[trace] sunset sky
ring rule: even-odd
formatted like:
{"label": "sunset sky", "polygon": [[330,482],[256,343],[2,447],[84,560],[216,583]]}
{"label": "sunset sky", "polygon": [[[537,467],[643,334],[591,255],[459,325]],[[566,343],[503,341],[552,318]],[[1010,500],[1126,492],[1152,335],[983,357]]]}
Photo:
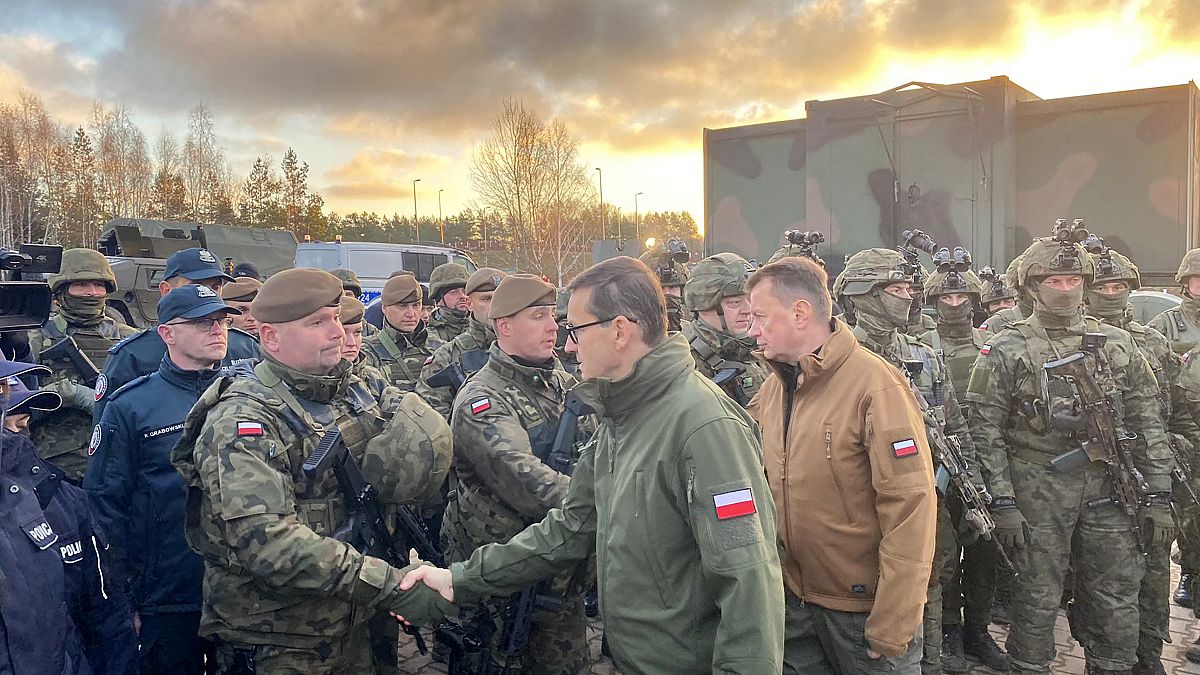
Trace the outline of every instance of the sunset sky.
{"label": "sunset sky", "polygon": [[872,93],[914,80],[947,83],[1005,75],[1043,98],[1182,83],[1200,75],[1200,3],[1195,0],[975,2],[959,0],[678,1],[456,0],[407,2],[314,0],[124,1],[0,0],[0,103],[14,101],[20,89],[33,90],[64,123],[84,123],[93,99],[128,105],[151,144],[163,127],[183,136],[189,108],[201,101],[210,107],[234,175],[245,176],[255,156],[270,153],[277,161],[289,144],[312,166],[310,180],[332,210],[412,213],[411,179],[420,178],[418,197],[421,215],[437,215],[437,189],[442,188],[444,211],[452,214],[472,199],[467,176],[472,148],[484,138],[505,97],[517,97],[544,116],[560,116],[582,140],[581,160],[603,170],[605,201],[632,211],[637,191],[641,210],[688,210],[702,222],[702,129],[803,117],[804,101]]}

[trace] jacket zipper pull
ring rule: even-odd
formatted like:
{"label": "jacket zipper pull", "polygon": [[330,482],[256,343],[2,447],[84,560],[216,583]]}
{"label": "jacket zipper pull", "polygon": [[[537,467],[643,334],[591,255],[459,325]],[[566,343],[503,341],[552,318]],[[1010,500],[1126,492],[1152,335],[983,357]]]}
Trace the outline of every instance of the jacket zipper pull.
{"label": "jacket zipper pull", "polygon": [[824,434],[824,438],[826,446],[826,458],[832,460],[831,451],[831,432],[827,429]]}
{"label": "jacket zipper pull", "polygon": [[695,467],[690,467],[687,482],[687,500],[689,505],[695,503]]}

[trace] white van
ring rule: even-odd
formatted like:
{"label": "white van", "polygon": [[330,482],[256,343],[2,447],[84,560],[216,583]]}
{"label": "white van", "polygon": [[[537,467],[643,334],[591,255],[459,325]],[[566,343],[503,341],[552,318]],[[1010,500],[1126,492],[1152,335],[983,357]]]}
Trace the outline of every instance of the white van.
{"label": "white van", "polygon": [[334,241],[326,242],[300,243],[297,247],[294,266],[323,269],[329,271],[340,268],[354,271],[362,283],[363,292],[360,298],[365,305],[380,296],[383,286],[394,271],[402,269],[411,272],[427,288],[432,270],[445,262],[453,262],[463,265],[471,273],[477,269],[476,263],[464,252],[456,248],[434,244],[402,244]]}

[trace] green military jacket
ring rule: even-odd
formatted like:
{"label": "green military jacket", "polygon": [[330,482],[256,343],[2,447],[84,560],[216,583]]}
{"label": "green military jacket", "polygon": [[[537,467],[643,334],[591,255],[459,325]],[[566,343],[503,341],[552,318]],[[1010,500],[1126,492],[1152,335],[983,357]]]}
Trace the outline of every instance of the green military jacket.
{"label": "green military jacket", "polygon": [[418,325],[417,329],[410,333],[403,332],[390,325],[385,319],[383,329],[363,339],[362,352],[366,354],[369,363],[383,374],[389,383],[404,391],[414,391],[423,366],[442,343],[427,330],[424,324]]}
{"label": "green military jacket", "polygon": [[[976,461],[974,444],[958,399],[953,378],[941,358],[931,347],[914,337],[898,331],[892,331],[887,337],[876,337],[868,334],[861,324],[854,327],[853,334],[864,347],[881,356],[907,376],[914,387],[921,395],[922,409],[929,408],[944,434],[954,436],[959,443],[962,456],[969,466],[974,467]],[[920,362],[920,371],[913,375],[906,366],[906,362]],[[938,452],[936,444],[930,438],[930,445]]]}
{"label": "green military jacket", "polygon": [[[466,331],[438,348],[422,367],[416,389],[417,393],[449,422],[455,397],[455,391],[449,386],[434,387],[428,384],[428,379],[452,363],[458,363],[463,369],[465,375],[469,377],[476,372],[485,360],[489,349],[495,340],[495,332],[491,325],[479,322],[472,316]],[[464,359],[463,355],[469,352],[472,358]]]}
{"label": "green military jacket", "polygon": [[978,327],[983,333],[985,338],[989,338],[1015,323],[1026,318],[1025,314],[1020,305],[1002,309],[990,316]]}
{"label": "green military jacket", "polygon": [[756,347],[752,338],[744,342],[728,334],[711,327],[698,318],[682,325],[680,332],[687,339],[699,372],[710,379],[717,377],[718,373],[727,368],[734,367],[742,371],[735,380],[721,386],[734,398],[743,397],[746,405],[753,398],[769,374],[768,370],[754,357],[753,352]]}
{"label": "green military jacket", "polygon": [[946,327],[941,326],[937,329],[923,333],[919,338],[921,342],[931,348],[942,360],[953,384],[955,398],[961,408],[966,404],[965,395],[971,371],[980,349],[986,340],[984,333],[978,329],[972,328],[964,335],[954,335],[949,332],[944,333]]}
{"label": "green military jacket", "polygon": [[577,385],[575,390],[596,412],[600,427],[583,451],[562,506],[503,544],[492,544],[476,550],[467,562],[451,564],[455,591],[463,600],[510,593],[579,563],[595,550],[601,609],[613,658],[621,672],[674,674],[729,673],[776,675],[782,671],[784,596],[777,546],[776,513],[765,478],[762,448],[756,425],[744,411],[696,371],[686,340],[676,333],[639,360],[631,374],[622,380],[596,379]]}
{"label": "green military jacket", "polygon": [[569,484],[569,474],[556,471],[547,464],[568,389],[576,383],[575,379],[557,367],[553,360],[545,369],[520,364],[493,343],[487,364],[469,380],[456,398],[451,422],[455,452],[453,470],[456,480],[457,501],[449,507],[443,531],[454,544],[448,552],[448,560],[465,560],[475,548],[487,543],[504,542],[529,525],[542,519],[551,508],[561,505]]}
{"label": "green military jacket", "polygon": [[1083,332],[1103,332],[1107,338],[1103,350],[1109,368],[1098,369],[1093,358],[1087,359],[1100,387],[1123,400],[1125,430],[1143,437],[1144,442],[1132,445],[1133,460],[1146,479],[1151,491],[1170,491],[1172,459],[1165,434],[1156,382],[1146,359],[1128,332],[1085,316],[1082,324],[1067,330],[1045,328],[1035,315],[991,337],[982,349],[973,370],[967,394],[972,410],[972,431],[984,479],[994,497],[1015,496],[1008,469],[1010,455],[1049,468],[1051,458],[1080,447],[1071,431],[1052,428],[1049,411],[1073,404],[1051,390],[1042,365],[1080,351]]}
{"label": "green military jacket", "polygon": [[60,393],[64,402],[58,410],[33,416],[30,428],[31,438],[44,458],[60,467],[72,480],[81,481],[87,467],[88,447],[93,428],[92,415],[96,399],[95,390],[84,382],[84,378],[68,359],[42,359],[39,354],[67,336],[72,337],[82,353],[90,359],[99,371],[103,369],[111,346],[125,337],[137,333],[136,329],[105,316],[98,323],[88,326],[71,323],[60,313],[54,312],[41,328],[29,331],[30,350],[38,362],[52,369],[52,374],[41,383],[41,387]]}
{"label": "green military jacket", "polygon": [[1149,323],[1149,327],[1158,331],[1167,339],[1173,351],[1178,355],[1182,355],[1188,352],[1200,342],[1200,301],[1185,298],[1180,306],[1165,311],[1152,319]]}
{"label": "green military jacket", "polygon": [[467,330],[472,317],[469,312],[459,312],[455,310],[449,310],[440,306],[431,316],[428,325],[428,331],[442,343],[448,343]]}
{"label": "green military jacket", "polygon": [[[267,358],[249,376],[220,379],[205,392],[186,420],[183,435],[171,458],[188,487],[186,533],[190,546],[204,558],[205,598],[199,633],[204,636],[242,644],[314,649],[340,639],[381,608],[397,611],[400,604],[410,605],[404,616],[422,623],[441,619],[437,613],[449,608],[429,594],[399,591],[402,570],[360,552],[330,535],[344,522],[348,507],[332,471],[309,481],[301,468],[327,430],[340,428],[351,454],[359,461],[365,479],[377,488],[382,505],[422,504],[436,498],[451,461],[446,424],[416,396],[379,383],[367,384],[350,372],[351,364],[344,360],[330,376],[306,375]],[[371,390],[384,392],[377,400]]]}

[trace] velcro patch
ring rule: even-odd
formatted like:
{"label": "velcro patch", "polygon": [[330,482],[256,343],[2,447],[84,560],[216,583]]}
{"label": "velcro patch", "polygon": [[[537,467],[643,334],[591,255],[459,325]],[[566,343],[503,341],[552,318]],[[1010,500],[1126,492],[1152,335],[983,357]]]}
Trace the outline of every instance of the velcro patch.
{"label": "velcro patch", "polygon": [[98,375],[94,391],[95,393],[95,400],[98,401],[102,399],[107,391],[108,387],[108,377],[102,373]]}
{"label": "velcro patch", "polygon": [[58,541],[58,536],[44,516],[42,515],[33,520],[26,522],[22,527],[28,537],[35,546],[40,550],[46,550]]}
{"label": "velcro patch", "polygon": [[237,424],[237,436],[241,437],[248,436],[261,436],[265,433],[261,422],[253,421],[239,421]]}
{"label": "velcro patch", "polygon": [[470,404],[471,413],[477,415],[490,409],[491,407],[490,400],[487,398],[483,398],[475,401]]}
{"label": "velcro patch", "polygon": [[98,449],[101,443],[102,437],[101,425],[95,425],[88,448],[88,452],[89,456],[94,454]]}
{"label": "velcro patch", "polygon": [[980,324],[979,328],[984,331],[988,331],[988,323],[984,322]]}
{"label": "velcro patch", "polygon": [[989,343],[985,343],[980,349],[980,354],[985,356],[989,354],[991,349],[991,345]]}
{"label": "velcro patch", "polygon": [[754,502],[752,490],[747,488],[717,494],[713,497],[717,518],[723,520],[756,513],[756,507]]}
{"label": "velcro patch", "polygon": [[896,458],[902,458],[918,455],[918,448],[914,439],[911,438],[898,441],[892,443],[893,453]]}
{"label": "velcro patch", "polygon": [[427,366],[433,363],[434,358],[431,354],[424,362],[423,366]]}

